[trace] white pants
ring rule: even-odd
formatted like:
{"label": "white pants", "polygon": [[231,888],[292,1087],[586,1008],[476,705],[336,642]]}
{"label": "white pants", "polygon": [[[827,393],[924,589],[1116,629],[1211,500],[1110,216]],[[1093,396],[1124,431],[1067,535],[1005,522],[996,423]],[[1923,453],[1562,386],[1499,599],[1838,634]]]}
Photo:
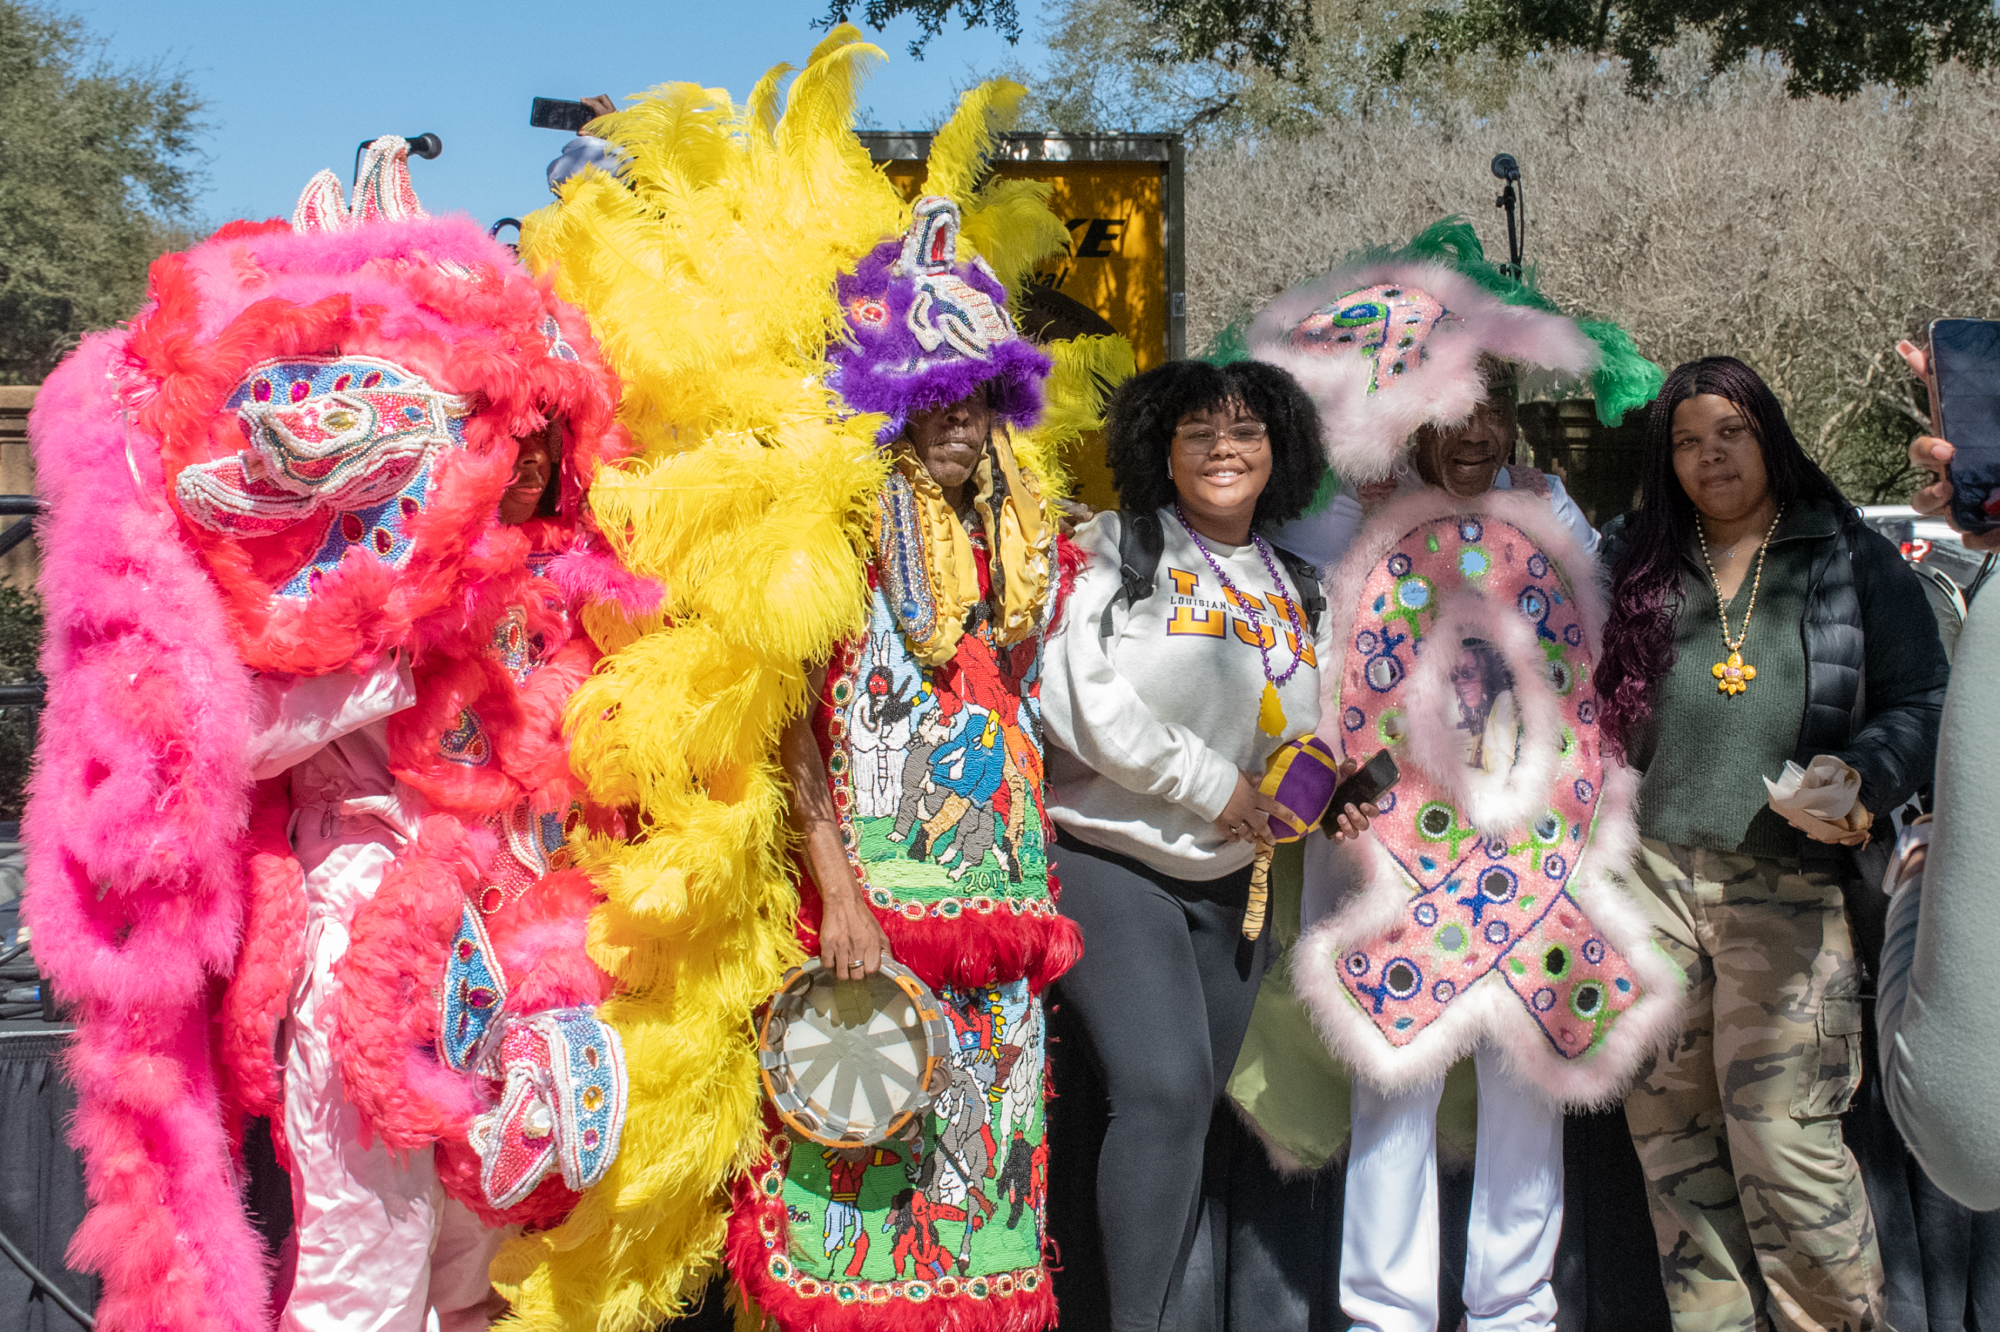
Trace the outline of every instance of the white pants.
{"label": "white pants", "polygon": [[[279,1323],[280,1332],[481,1332],[488,1327],[489,1264],[505,1232],[487,1230],[464,1205],[446,1196],[436,1175],[432,1151],[395,1154],[377,1140],[364,1147],[360,1114],[346,1099],[330,1046],[332,967],[347,948],[348,932],[339,919],[316,910],[308,927],[306,959],[292,997],[285,1055],[285,1129],[292,1156],[297,1265],[292,1289]],[[367,843],[342,847],[313,872],[325,881],[315,901],[339,900],[370,877],[377,885],[394,851]]]}
{"label": "white pants", "polygon": [[[1504,1073],[1500,1053],[1484,1043],[1475,1054],[1479,1096],[1475,1169],[1463,1292],[1470,1332],[1554,1332],[1556,1303],[1550,1279],[1561,1229],[1563,1194],[1563,1114]],[[1356,1080],[1352,1101],[1352,1142],[1346,1180],[1340,1276],[1341,1306],[1359,1332],[1434,1332],[1438,1325],[1439,1213],[1436,1161],[1436,1115],[1443,1082],[1389,1097]]]}

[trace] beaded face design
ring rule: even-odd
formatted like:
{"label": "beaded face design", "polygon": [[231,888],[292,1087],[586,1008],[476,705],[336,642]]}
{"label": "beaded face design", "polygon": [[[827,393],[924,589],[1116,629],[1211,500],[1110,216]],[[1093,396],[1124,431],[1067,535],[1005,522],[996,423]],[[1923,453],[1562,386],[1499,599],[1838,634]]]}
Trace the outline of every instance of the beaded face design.
{"label": "beaded face design", "polygon": [[1014,335],[1013,324],[1001,304],[954,273],[960,220],[957,207],[942,198],[928,196],[918,201],[915,217],[905,237],[898,273],[912,280],[913,295],[906,317],[907,328],[925,353],[934,353],[947,344],[961,356],[984,359],[994,345]]}
{"label": "beaded face design", "polygon": [[1449,312],[1439,300],[1422,290],[1385,283],[1356,291],[1313,311],[1291,328],[1287,338],[1293,349],[1324,355],[1357,354],[1371,363],[1370,393],[1418,367],[1427,356],[1426,345],[1431,332]]}
{"label": "beaded face design", "polygon": [[269,361],[253,367],[224,404],[235,413],[247,446],[239,454],[185,467],[174,481],[175,499],[190,522],[235,539],[268,536],[311,524],[321,532],[301,566],[277,587],[279,597],[310,596],[313,573],[336,569],[348,550],[359,545],[393,567],[400,567],[412,548],[406,524],[425,504],[431,463],[440,452],[461,446],[471,404],[461,397],[438,392],[416,374],[387,361],[367,356],[308,356]]}
{"label": "beaded face design", "polygon": [[888,416],[879,440],[886,445],[899,435],[909,414],[957,402],[983,389],[998,419],[1018,428],[1032,425],[1041,410],[1041,383],[1051,368],[1046,357],[1018,333],[1007,310],[1008,293],[983,258],[961,250],[961,215],[956,204],[939,196],[923,196],[914,202],[912,222],[901,236],[883,241],[838,281],[837,293],[844,315],[845,333],[828,348],[829,383],[853,410]]}

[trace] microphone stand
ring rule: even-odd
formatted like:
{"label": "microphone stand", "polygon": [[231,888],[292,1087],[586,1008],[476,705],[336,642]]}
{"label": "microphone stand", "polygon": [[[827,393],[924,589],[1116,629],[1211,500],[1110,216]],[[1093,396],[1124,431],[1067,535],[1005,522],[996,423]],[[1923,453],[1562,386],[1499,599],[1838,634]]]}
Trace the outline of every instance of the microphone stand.
{"label": "microphone stand", "polygon": [[[409,139],[410,155],[432,161],[441,154],[442,146],[440,137],[433,133],[426,132]],[[372,139],[360,141],[355,151],[353,175],[355,183],[358,183],[358,173],[362,154],[376,140]]]}
{"label": "microphone stand", "polygon": [[[1508,153],[1495,156],[1491,167],[1493,174],[1503,182],[1503,190],[1496,200],[1495,207],[1505,210],[1508,236],[1509,261],[1501,270],[1520,282],[1524,275],[1525,206],[1523,197],[1517,190],[1521,183],[1521,174],[1516,160]],[[1517,227],[1517,208],[1519,219]]]}

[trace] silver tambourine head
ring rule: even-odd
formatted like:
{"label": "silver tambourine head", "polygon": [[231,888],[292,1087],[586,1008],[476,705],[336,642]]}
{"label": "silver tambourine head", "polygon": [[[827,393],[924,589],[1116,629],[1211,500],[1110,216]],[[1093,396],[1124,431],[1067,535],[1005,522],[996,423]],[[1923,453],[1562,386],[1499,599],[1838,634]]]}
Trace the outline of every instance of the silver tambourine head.
{"label": "silver tambourine head", "polygon": [[814,960],[787,973],[759,1021],[759,1063],[766,1095],[781,1118],[798,1135],[827,1146],[854,1147],[879,1143],[928,1109],[949,1082],[950,1030],[936,996],[909,969],[885,960],[879,973],[861,980],[839,981]]}

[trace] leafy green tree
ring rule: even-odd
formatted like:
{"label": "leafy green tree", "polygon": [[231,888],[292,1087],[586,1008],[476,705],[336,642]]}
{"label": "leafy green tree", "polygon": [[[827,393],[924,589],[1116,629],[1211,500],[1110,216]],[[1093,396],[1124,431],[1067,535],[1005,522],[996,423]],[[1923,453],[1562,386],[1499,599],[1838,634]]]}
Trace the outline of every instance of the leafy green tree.
{"label": "leafy green tree", "polygon": [[[1935,67],[1956,60],[1974,68],[1989,64],[2000,51],[2000,19],[1991,0],[1693,0],[1466,0],[1456,7],[1426,9],[1419,32],[1398,53],[1403,61],[1454,57],[1467,51],[1492,50],[1505,54],[1569,50],[1614,54],[1628,62],[1630,83],[1641,89],[1660,83],[1658,52],[1696,33],[1712,42],[1712,73],[1734,68],[1759,51],[1780,57],[1787,67],[1786,92],[1795,97],[1818,95],[1846,98],[1872,83],[1911,88],[1923,85]],[[1153,0],[1157,3],[1202,6],[1208,0]]]}
{"label": "leafy green tree", "polygon": [[1023,111],[1023,127],[1075,133],[1178,129],[1198,141],[1226,142],[1240,136],[1311,134],[1327,121],[1363,121],[1395,110],[1440,124],[1462,112],[1480,114],[1503,105],[1525,62],[1487,50],[1465,52],[1450,59],[1410,60],[1402,53],[1422,22],[1421,12],[1393,10],[1362,0],[1312,0],[1315,35],[1294,45],[1287,74],[1281,75],[1218,55],[1199,60],[1175,59],[1171,33],[1129,0],[1049,0],[1042,13],[1041,33],[1049,54],[1040,67],[1005,70],[1032,90]]}
{"label": "leafy green tree", "polygon": [[0,0],[0,382],[38,382],[83,334],[129,316],[143,295],[146,267],[159,253],[185,245],[199,166],[194,150],[204,106],[183,75],[156,67],[117,67],[78,19],[12,0]]}
{"label": "leafy green tree", "polygon": [[[1919,87],[1935,67],[1956,60],[1978,68],[2000,55],[2000,19],[1991,0],[1452,0],[1406,11],[1379,4],[1373,17],[1407,25],[1408,31],[1383,52],[1379,74],[1394,83],[1416,66],[1487,52],[1508,60],[1539,52],[1584,52],[1615,55],[1627,62],[1629,82],[1642,90],[1658,83],[1658,51],[1693,35],[1709,39],[1716,73],[1738,66],[1755,51],[1780,57],[1788,67],[1787,91],[1795,97],[1819,94],[1844,98],[1873,83]],[[1316,46],[1342,47],[1369,23],[1323,29],[1317,0],[1124,0],[1152,32],[1151,57],[1158,63],[1217,61],[1229,69],[1253,69],[1294,81],[1304,77]],[[968,27],[991,26],[1014,42],[1021,26],[1014,0],[848,0],[830,0],[827,21],[844,21],[859,7],[865,21],[879,28],[895,17],[914,17],[921,30],[913,54],[956,17]]]}
{"label": "leafy green tree", "polygon": [[[0,684],[20,684],[40,682],[38,656],[43,635],[43,616],[39,599],[6,583],[0,583]],[[19,821],[22,812],[25,786],[38,733],[38,707],[17,705],[0,707],[0,821]]]}

